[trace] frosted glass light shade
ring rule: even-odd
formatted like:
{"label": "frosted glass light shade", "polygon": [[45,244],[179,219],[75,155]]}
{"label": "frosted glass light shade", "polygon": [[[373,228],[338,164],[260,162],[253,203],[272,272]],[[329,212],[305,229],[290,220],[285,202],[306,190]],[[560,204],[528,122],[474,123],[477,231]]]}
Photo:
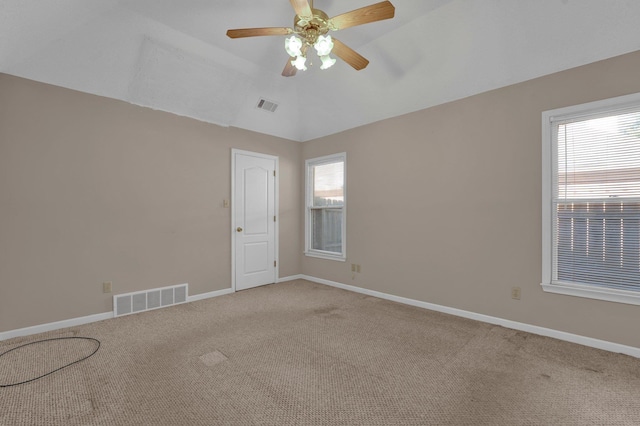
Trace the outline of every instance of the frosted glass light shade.
{"label": "frosted glass light shade", "polygon": [[296,69],[301,71],[305,71],[308,69],[307,68],[305,64],[306,60],[306,57],[302,56],[297,56],[296,60],[291,61],[291,64],[296,67]]}
{"label": "frosted glass light shade", "polygon": [[334,65],[336,63],[336,59],[332,58],[328,55],[324,55],[326,56],[321,56],[320,59],[322,60],[322,64],[320,68],[323,70],[327,69]]}
{"label": "frosted glass light shade", "polygon": [[330,35],[326,36],[319,36],[316,43],[314,45],[315,50],[316,48],[317,53],[320,57],[329,55],[334,45],[332,39]]}
{"label": "frosted glass light shade", "polygon": [[285,49],[289,55],[289,56],[293,57],[297,57],[301,55],[302,41],[294,35],[289,38],[285,38]]}

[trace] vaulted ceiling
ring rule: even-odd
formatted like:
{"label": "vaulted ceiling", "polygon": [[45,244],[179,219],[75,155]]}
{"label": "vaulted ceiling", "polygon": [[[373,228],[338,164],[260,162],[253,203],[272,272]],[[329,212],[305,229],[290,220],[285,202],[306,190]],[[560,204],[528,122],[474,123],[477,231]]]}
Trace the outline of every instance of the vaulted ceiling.
{"label": "vaulted ceiling", "polygon": [[[233,126],[298,141],[309,140],[522,81],[640,49],[640,0],[391,0],[396,8],[395,18],[341,30],[339,39],[371,61],[367,68],[358,72],[340,60],[330,69],[321,71],[317,63],[293,77],[280,76],[287,59],[283,36],[230,39],[224,33],[231,28],[292,26],[294,13],[289,0],[0,0],[0,72],[124,101],[225,126]],[[315,0],[314,6],[333,16],[374,3],[380,0]],[[274,113],[255,108],[261,98],[279,104]]]}

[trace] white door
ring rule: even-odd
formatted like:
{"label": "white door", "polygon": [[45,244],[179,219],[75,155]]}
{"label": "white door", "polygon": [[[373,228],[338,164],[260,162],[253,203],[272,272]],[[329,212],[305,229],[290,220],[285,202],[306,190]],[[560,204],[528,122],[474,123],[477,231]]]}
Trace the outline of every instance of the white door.
{"label": "white door", "polygon": [[233,196],[233,216],[232,227],[234,252],[233,271],[235,290],[241,290],[275,282],[277,274],[276,251],[276,222],[277,218],[276,197],[276,183],[277,157],[237,150],[232,150],[233,186],[232,190]]}

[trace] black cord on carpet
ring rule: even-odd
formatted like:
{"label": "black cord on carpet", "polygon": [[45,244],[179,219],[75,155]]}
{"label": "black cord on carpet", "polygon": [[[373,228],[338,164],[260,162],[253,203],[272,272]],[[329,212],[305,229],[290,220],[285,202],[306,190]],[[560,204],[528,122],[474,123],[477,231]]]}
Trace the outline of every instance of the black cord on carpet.
{"label": "black cord on carpet", "polygon": [[90,358],[92,356],[97,352],[100,347],[101,343],[100,341],[94,338],[86,337],[60,337],[56,338],[44,339],[32,342],[27,343],[11,349],[1,354],[0,353],[0,358],[5,355],[13,351],[21,348],[27,346],[48,341],[64,340],[73,339],[80,339],[93,341],[97,343],[97,347],[92,353],[85,357],[70,363],[39,376],[31,379],[20,382],[7,384],[0,384],[0,388],[15,386],[31,382],[47,376],[55,372]]}

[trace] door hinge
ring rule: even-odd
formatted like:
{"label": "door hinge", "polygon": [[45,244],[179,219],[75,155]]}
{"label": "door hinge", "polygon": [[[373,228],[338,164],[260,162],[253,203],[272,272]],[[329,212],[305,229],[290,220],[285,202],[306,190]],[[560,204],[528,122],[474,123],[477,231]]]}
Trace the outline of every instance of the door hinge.
{"label": "door hinge", "polygon": [[273,171],[273,176],[276,177],[276,170]]}
{"label": "door hinge", "polygon": [[277,261],[274,260],[274,267],[278,266],[277,265]]}
{"label": "door hinge", "polygon": [[276,217],[275,215],[273,219],[274,221],[275,223],[276,221]]}

